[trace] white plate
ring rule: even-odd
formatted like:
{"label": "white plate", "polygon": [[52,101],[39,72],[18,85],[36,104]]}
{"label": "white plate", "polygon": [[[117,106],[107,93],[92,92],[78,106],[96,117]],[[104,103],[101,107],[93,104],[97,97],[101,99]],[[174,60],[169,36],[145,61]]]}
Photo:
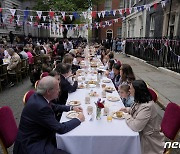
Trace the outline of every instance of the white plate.
{"label": "white plate", "polygon": [[66,104],[73,106],[77,106],[81,105],[80,101],[70,101]]}
{"label": "white plate", "polygon": [[108,95],[107,100],[114,102],[116,102],[120,100],[118,97],[113,96],[109,96]]}
{"label": "white plate", "polygon": [[67,113],[66,117],[70,119],[77,118],[79,114],[78,112],[74,111],[71,111],[67,112]]}
{"label": "white plate", "polygon": [[112,117],[115,119],[120,119],[118,120],[124,119],[124,115],[123,117],[124,113],[124,111],[122,117],[117,117],[115,112]]}
{"label": "white plate", "polygon": [[101,81],[104,83],[110,83],[112,81],[109,79],[105,79]]}
{"label": "white plate", "polygon": [[89,84],[89,88],[95,88],[97,86],[94,84]]}

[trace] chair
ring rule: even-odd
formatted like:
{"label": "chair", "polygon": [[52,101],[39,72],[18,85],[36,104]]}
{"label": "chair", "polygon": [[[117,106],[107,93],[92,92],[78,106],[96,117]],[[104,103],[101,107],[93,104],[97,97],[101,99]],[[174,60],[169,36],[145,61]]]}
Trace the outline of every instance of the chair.
{"label": "chair", "polygon": [[4,65],[0,65],[0,81],[5,83],[8,84],[8,73],[7,68],[8,64],[2,64]]}
{"label": "chair", "polygon": [[35,89],[37,89],[38,84],[40,80],[39,80],[35,82]]}
{"label": "chair", "polygon": [[21,75],[24,76],[22,75],[26,76],[27,75],[26,70],[26,59],[23,59],[21,62]]}
{"label": "chair", "polygon": [[44,77],[48,76],[50,74],[48,72],[44,72],[40,75],[40,79],[42,79]]}
{"label": "chair", "polygon": [[23,101],[24,105],[25,105],[30,97],[31,96],[36,92],[33,90],[28,90],[30,91],[26,92],[23,98]]}
{"label": "chair", "polygon": [[[180,106],[177,105],[177,104],[170,102],[167,106],[165,110],[165,112],[161,125],[161,130],[167,138],[171,140],[172,141],[174,141],[176,139],[176,135],[177,136],[180,129]],[[167,149],[169,150],[166,150],[165,154],[166,154],[170,153],[171,149]]]}
{"label": "chair", "polygon": [[21,71],[21,62],[19,62],[16,67],[15,72],[8,72],[9,77],[10,76],[13,76],[17,83],[20,81],[23,83]]}
{"label": "chair", "polygon": [[153,89],[149,88],[148,89],[151,95],[154,102],[157,102],[158,100],[158,95]]}
{"label": "chair", "polygon": [[8,154],[7,149],[8,148],[13,145],[14,141],[15,141],[18,129],[14,118],[12,110],[7,106],[3,106],[5,107],[0,108],[0,125],[1,123],[0,130],[0,144],[2,147],[3,152],[4,154]]}

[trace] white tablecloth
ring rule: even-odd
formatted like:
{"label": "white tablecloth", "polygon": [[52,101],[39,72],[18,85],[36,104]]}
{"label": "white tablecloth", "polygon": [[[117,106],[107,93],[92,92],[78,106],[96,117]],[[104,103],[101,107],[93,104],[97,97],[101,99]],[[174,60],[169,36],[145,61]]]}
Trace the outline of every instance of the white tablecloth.
{"label": "white tablecloth", "polygon": [[[79,126],[73,130],[67,133],[62,135],[56,134],[57,145],[58,149],[62,149],[72,154],[140,154],[140,141],[139,134],[131,130],[127,125],[124,119],[122,120],[113,119],[112,122],[107,122],[107,117],[102,115],[101,120],[96,120],[95,116],[96,114],[96,108],[94,102],[98,100],[101,96],[102,88],[78,89],[75,93],[69,94],[68,101],[75,100],[79,100],[83,109],[86,120]],[[91,89],[95,90],[99,95],[99,97],[91,97],[91,106],[93,106],[94,112],[94,121],[89,121],[90,117],[87,113],[87,108],[88,104],[85,104],[85,96],[89,93]],[[109,107],[111,111],[116,111],[124,106],[121,100],[117,102],[110,102],[105,97],[105,105]],[[66,113],[63,113],[61,120],[63,122],[70,120],[66,117]],[[106,92],[106,96],[111,95],[119,97],[119,96],[116,90],[111,94]],[[108,86],[114,87],[113,83],[106,83],[107,87]]]}

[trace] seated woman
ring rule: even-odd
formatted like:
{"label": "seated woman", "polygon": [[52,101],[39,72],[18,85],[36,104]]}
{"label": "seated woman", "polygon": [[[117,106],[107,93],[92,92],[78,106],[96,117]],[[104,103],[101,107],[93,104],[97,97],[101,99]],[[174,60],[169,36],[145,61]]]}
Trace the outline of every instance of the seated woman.
{"label": "seated woman", "polygon": [[120,85],[123,84],[129,84],[127,83],[131,82],[135,80],[135,76],[131,66],[128,64],[122,64],[120,68],[120,74],[121,78],[120,81]]}
{"label": "seated woman", "polygon": [[75,79],[73,84],[71,85],[72,84],[68,81],[68,77],[73,75],[72,74],[71,65],[69,64],[61,63],[57,65],[56,70],[56,71],[60,73],[60,81],[61,93],[59,97],[59,100],[61,100],[60,104],[61,103],[63,105],[65,105],[68,98],[68,93],[70,93],[75,92],[78,86],[77,77],[76,75],[75,78]]}
{"label": "seated woman", "polygon": [[155,103],[152,101],[152,97],[148,90],[147,86],[145,82],[141,80],[137,80],[133,81],[130,87],[130,93],[134,98],[134,104],[130,107],[132,108],[123,108],[119,110],[122,111],[129,113],[124,115],[127,124],[133,131],[138,132],[139,132],[140,135],[141,149],[142,154],[162,154],[164,150],[164,136],[160,131],[160,119],[157,112],[155,107]]}

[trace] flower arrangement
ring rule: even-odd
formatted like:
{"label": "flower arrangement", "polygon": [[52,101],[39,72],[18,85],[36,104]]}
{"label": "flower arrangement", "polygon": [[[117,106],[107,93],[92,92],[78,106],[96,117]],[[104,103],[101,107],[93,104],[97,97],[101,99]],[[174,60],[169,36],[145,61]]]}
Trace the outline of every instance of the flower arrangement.
{"label": "flower arrangement", "polygon": [[96,107],[96,119],[99,120],[101,119],[101,109],[105,107],[104,106],[105,101],[102,101],[101,103],[101,99],[97,99],[99,100],[95,103]]}

